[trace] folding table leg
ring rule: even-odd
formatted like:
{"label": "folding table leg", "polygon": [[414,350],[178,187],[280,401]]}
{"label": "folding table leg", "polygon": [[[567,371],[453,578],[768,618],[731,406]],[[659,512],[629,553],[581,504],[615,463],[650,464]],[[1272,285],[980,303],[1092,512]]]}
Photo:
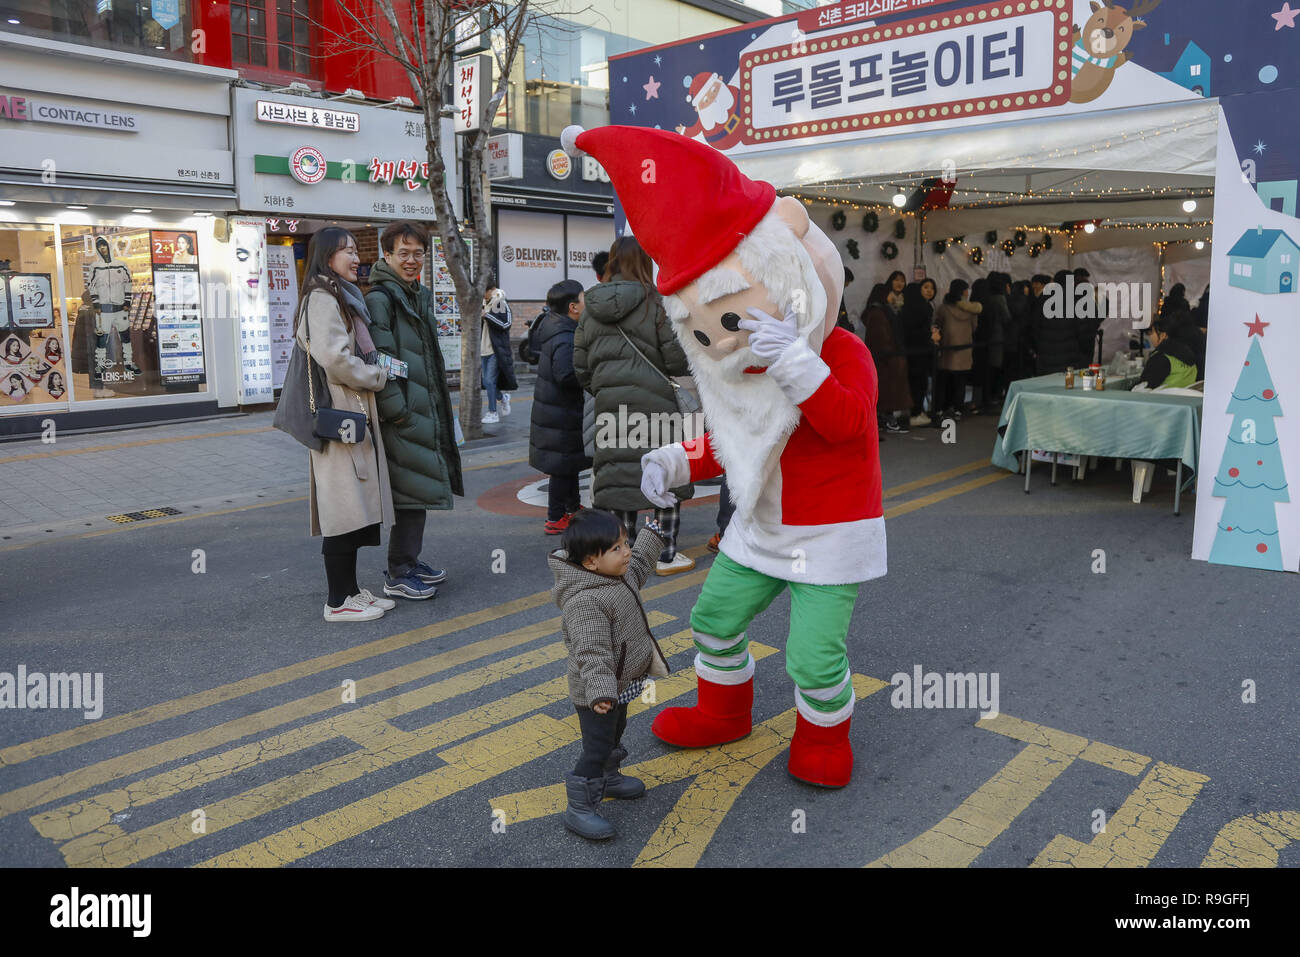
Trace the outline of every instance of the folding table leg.
{"label": "folding table leg", "polygon": [[1032,466],[1032,452],[1026,449],[1025,457],[1025,479],[1024,492],[1029,495],[1030,489],[1030,481]]}
{"label": "folding table leg", "polygon": [[1050,481],[1051,486],[1056,486],[1057,470],[1057,461],[1053,456]]}
{"label": "folding table leg", "polygon": [[1174,513],[1176,517],[1180,515],[1181,495],[1182,482],[1181,478],[1182,462],[1179,458],[1177,465],[1175,492]]}

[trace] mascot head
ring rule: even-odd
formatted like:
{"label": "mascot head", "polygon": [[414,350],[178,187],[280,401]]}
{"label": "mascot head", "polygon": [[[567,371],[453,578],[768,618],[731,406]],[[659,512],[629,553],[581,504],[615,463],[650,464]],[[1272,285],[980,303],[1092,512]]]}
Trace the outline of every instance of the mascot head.
{"label": "mascot head", "polygon": [[659,267],[656,283],[697,382],[715,448],[728,473],[728,484],[739,511],[748,514],[786,439],[798,422],[799,410],[764,372],[748,347],[749,333],[737,325],[753,307],[779,318],[792,312],[798,317],[800,334],[817,354],[836,322],[844,281],[843,264],[831,240],[811,222],[802,203],[791,197],[778,197],[771,184],[748,179],[727,156],[700,142],[671,132],[634,127],[610,126],[587,131],[571,126],[561,136],[565,150],[576,157],[586,153],[598,159],[609,175],[625,212],[629,230]]}

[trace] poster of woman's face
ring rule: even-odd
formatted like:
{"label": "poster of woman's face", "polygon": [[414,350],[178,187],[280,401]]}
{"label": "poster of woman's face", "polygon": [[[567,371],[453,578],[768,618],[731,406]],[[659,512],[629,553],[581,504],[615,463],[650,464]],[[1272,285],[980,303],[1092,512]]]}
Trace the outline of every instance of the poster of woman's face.
{"label": "poster of woman's face", "polygon": [[17,373],[13,373],[4,380],[3,391],[6,397],[14,401],[22,401],[26,396],[28,390],[27,383],[23,376]]}
{"label": "poster of woman's face", "polygon": [[52,364],[57,364],[61,361],[62,355],[62,348],[61,341],[56,338],[49,338],[45,340],[44,351],[45,360]]}
{"label": "poster of woman's face", "polygon": [[66,390],[62,377],[59,372],[53,370],[50,374],[45,387],[50,396],[56,400],[62,397]]}
{"label": "poster of woman's face", "polygon": [[175,264],[196,264],[197,234],[192,232],[183,232],[164,230],[151,230],[150,235],[152,263],[156,265]]}
{"label": "poster of woman's face", "polygon": [[52,368],[51,364],[33,356],[32,360],[28,364],[29,367],[25,373],[28,379],[33,383],[38,383]]}
{"label": "poster of woman's face", "polygon": [[22,342],[16,337],[11,336],[4,341],[3,346],[0,346],[0,356],[3,360],[11,365],[16,365],[21,363],[25,358],[25,354]]}
{"label": "poster of woman's face", "polygon": [[233,270],[234,279],[241,305],[241,315],[265,315],[267,310],[265,285],[263,281],[265,236],[264,224],[259,221],[237,220],[232,224]]}

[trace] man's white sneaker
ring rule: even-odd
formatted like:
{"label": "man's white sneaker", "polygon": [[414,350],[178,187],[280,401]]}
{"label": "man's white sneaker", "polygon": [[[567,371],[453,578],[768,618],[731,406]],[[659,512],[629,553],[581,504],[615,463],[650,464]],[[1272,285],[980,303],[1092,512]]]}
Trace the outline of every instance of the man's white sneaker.
{"label": "man's white sneaker", "polygon": [[693,569],[696,563],[693,559],[678,551],[671,562],[658,561],[656,571],[658,575],[665,576],[687,571]]}
{"label": "man's white sneaker", "polygon": [[506,394],[502,394],[500,397],[499,406],[499,413],[501,417],[509,416],[511,412],[510,396]]}
{"label": "man's white sneaker", "polygon": [[391,610],[396,607],[396,602],[386,598],[381,598],[375,595],[367,589],[362,588],[357,596],[363,603],[376,606],[385,611]]}
{"label": "man's white sneaker", "polygon": [[487,412],[482,416],[481,421],[482,424],[495,424],[499,423],[499,417],[497,413]]}
{"label": "man's white sneaker", "polygon": [[384,616],[384,610],[377,605],[366,604],[359,595],[347,598],[343,604],[336,608],[331,608],[327,603],[324,607],[324,618],[326,622],[369,621],[378,619]]}

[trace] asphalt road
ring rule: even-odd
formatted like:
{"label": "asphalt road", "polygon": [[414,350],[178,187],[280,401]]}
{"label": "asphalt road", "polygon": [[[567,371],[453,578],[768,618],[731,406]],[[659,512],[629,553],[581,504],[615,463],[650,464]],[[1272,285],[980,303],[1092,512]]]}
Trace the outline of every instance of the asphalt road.
{"label": "asphalt road", "polygon": [[[545,556],[557,541],[542,534],[542,513],[500,514],[514,487],[537,475],[520,461],[467,472],[467,496],[454,512],[431,514],[425,555],[451,575],[434,602],[404,603],[377,623],[325,626],[320,548],[306,536],[306,502],[254,507],[0,550],[0,671],[104,673],[104,716],[92,721],[71,710],[0,710],[0,863],[11,865],[563,866],[567,865],[834,866],[881,864],[999,867],[1070,863],[1086,866],[1300,865],[1300,718],[1295,579],[1190,561],[1192,499],[1173,517],[1170,480],[1162,476],[1141,506],[1129,502],[1129,479],[1106,468],[1050,489],[1042,467],[1028,496],[1017,478],[988,467],[993,421],[965,421],[951,446],[930,430],[884,442],[890,574],[861,588],[849,648],[860,695],[852,731],[856,777],[843,791],[816,790],[789,778],[784,766],[794,695],[782,664],[790,602],[781,597],[750,629],[758,660],[754,736],[724,749],[678,753],[649,734],[653,712],[674,694],[693,702],[688,616],[710,557],[701,547],[713,529],[713,505],[684,509],[680,545],[700,555],[698,572],[650,581],[646,602],[677,671],[630,720],[624,743],[651,788],[643,800],[605,805],[620,834],[611,844],[591,845],[565,831],[554,811],[558,784],[581,750],[563,687],[564,663]],[[1000,717],[980,720],[977,708],[894,708],[891,675],[930,671],[997,674]],[[383,550],[362,552],[362,582],[378,592]],[[1243,682],[1254,682],[1256,701],[1243,703]],[[205,571],[194,572],[194,549],[204,550]]]}

